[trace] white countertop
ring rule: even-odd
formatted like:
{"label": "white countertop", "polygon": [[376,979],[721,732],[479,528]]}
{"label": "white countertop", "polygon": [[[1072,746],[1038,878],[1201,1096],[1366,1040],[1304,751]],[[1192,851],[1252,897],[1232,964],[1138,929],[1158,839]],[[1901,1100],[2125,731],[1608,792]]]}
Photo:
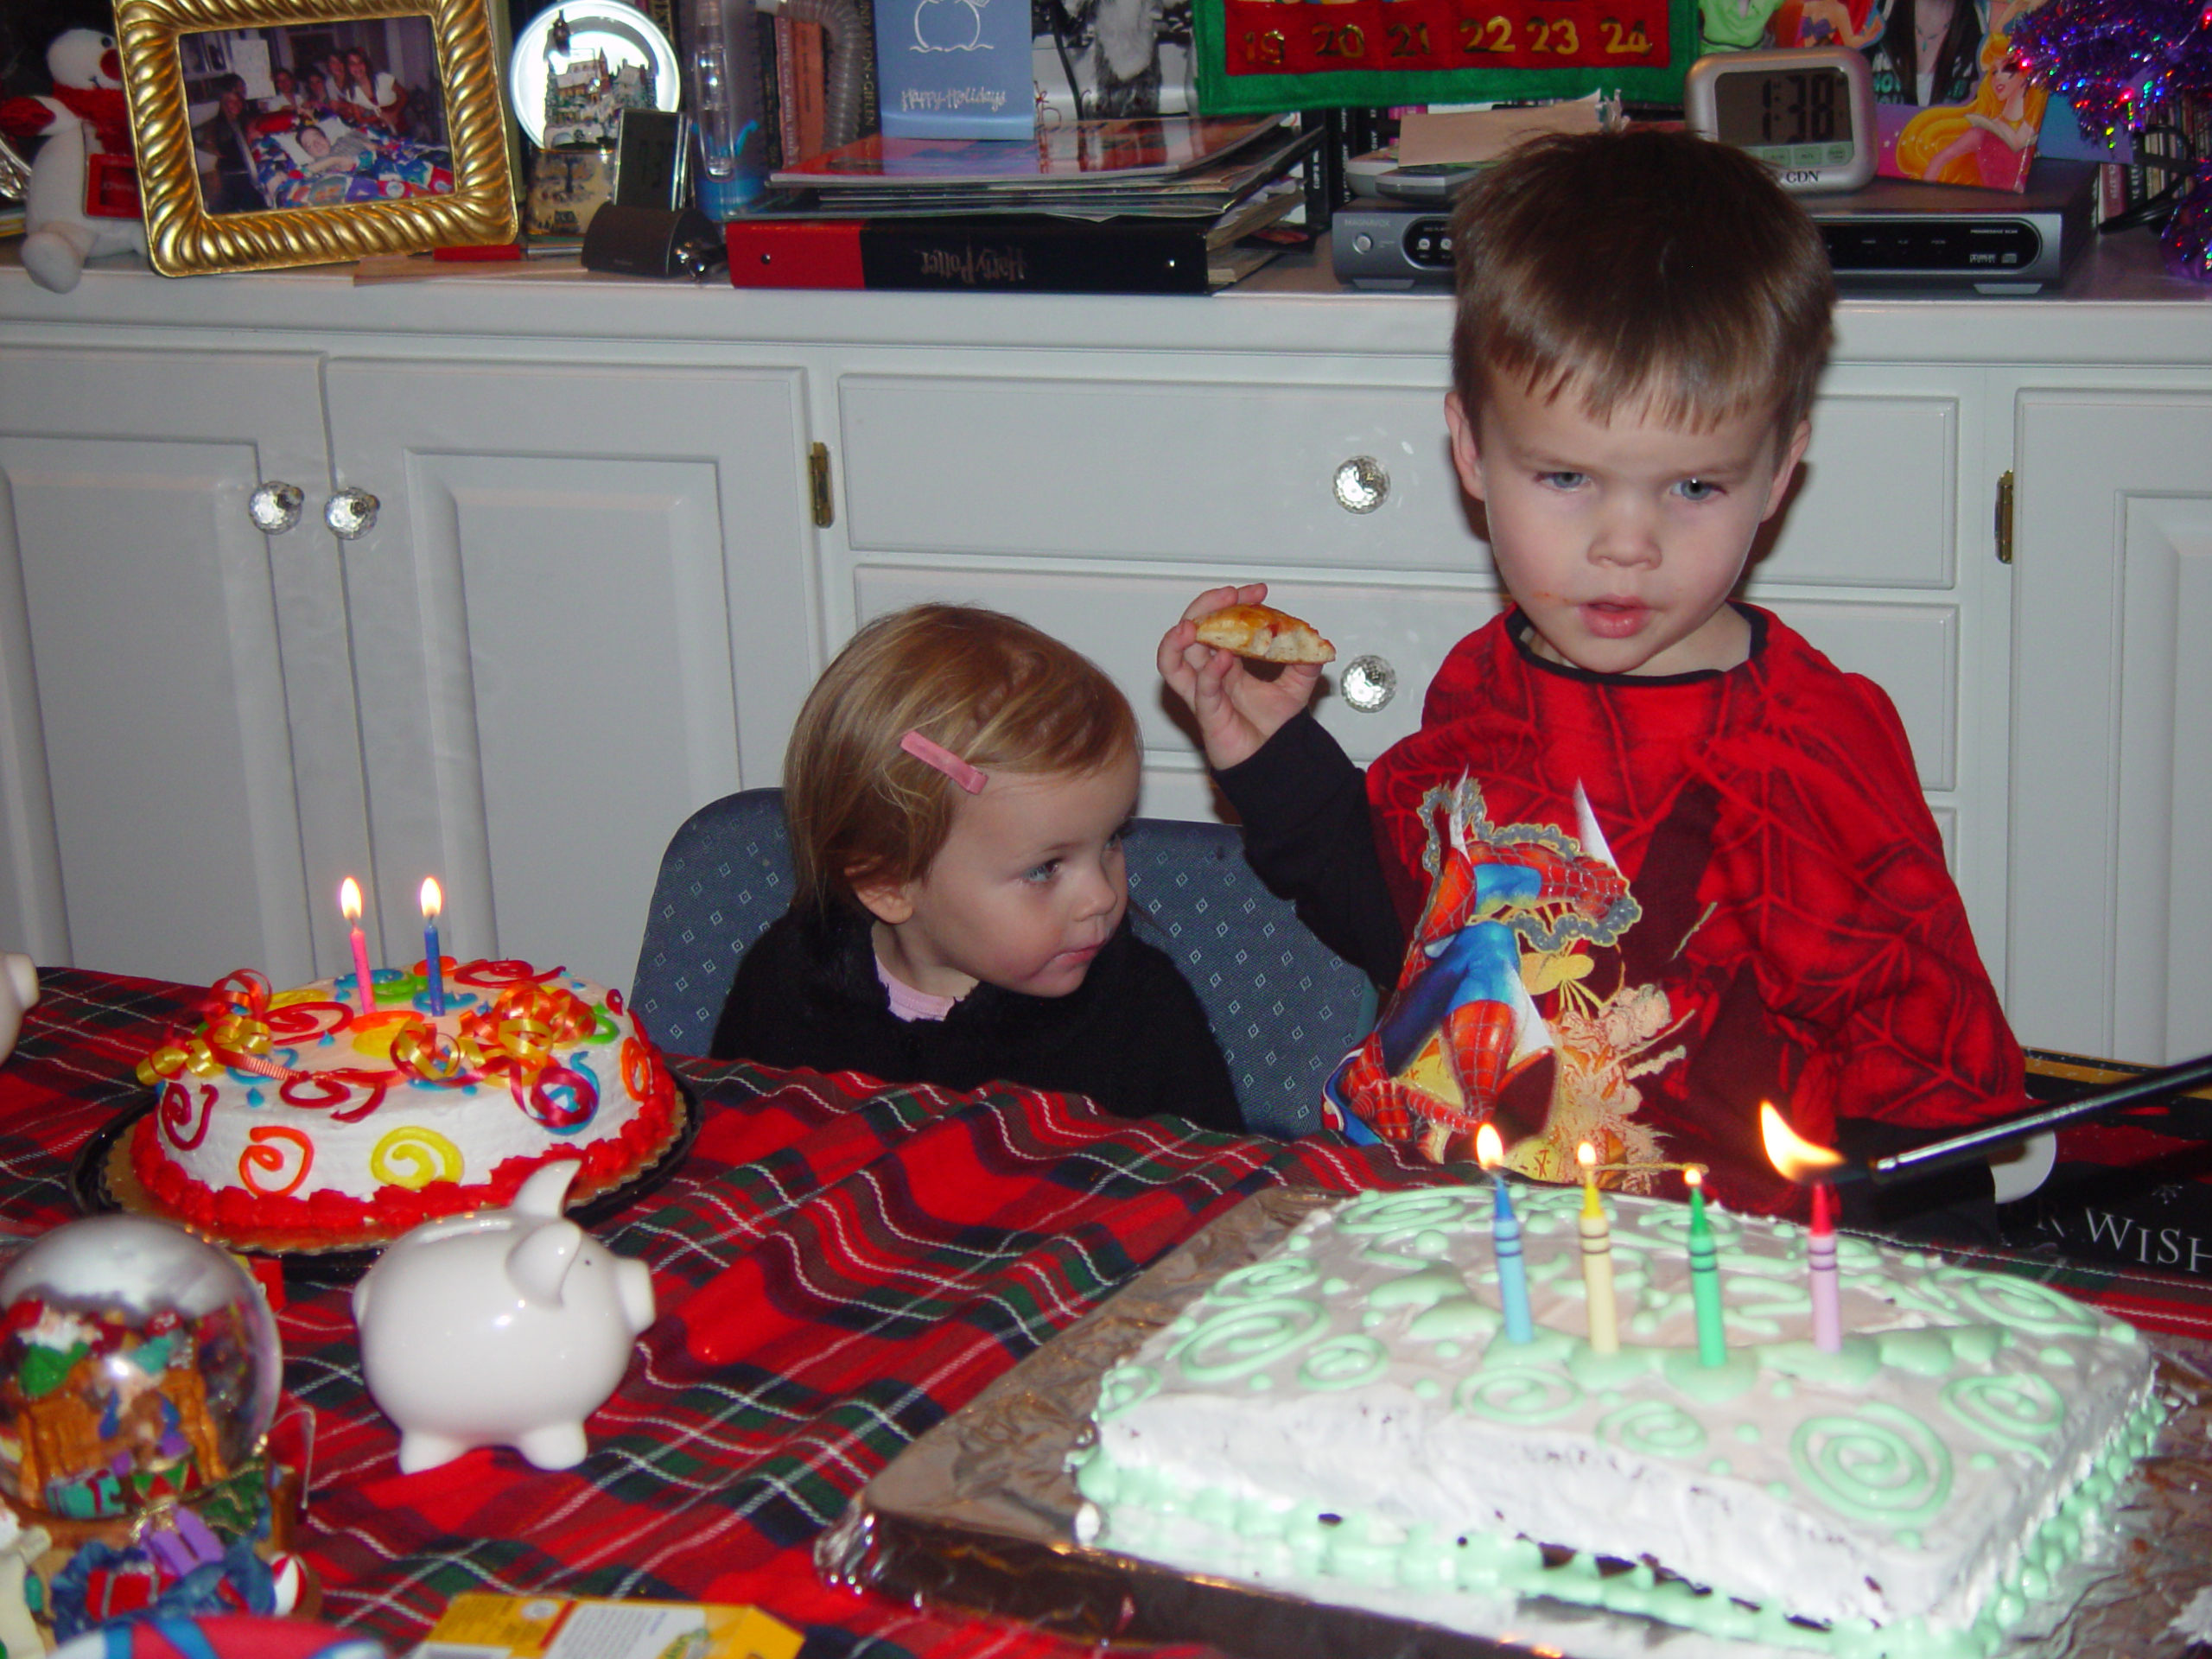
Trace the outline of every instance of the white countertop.
{"label": "white countertop", "polygon": [[[219,330],[223,349],[239,349],[238,330],[273,350],[345,334],[392,340],[426,334],[570,340],[581,357],[603,355],[607,345],[667,347],[695,342],[1240,353],[1427,357],[1445,350],[1451,300],[1442,290],[1409,293],[1348,290],[1336,282],[1322,254],[1285,257],[1234,289],[1208,297],[736,290],[721,283],[658,282],[568,270],[525,276],[473,274],[355,285],[349,266],[168,280],[135,264],[90,269],[72,294],[51,295],[29,282],[10,245],[0,245],[0,323],[15,337],[120,346],[176,345],[176,327]],[[1839,309],[1839,361],[2212,365],[2212,288],[2167,276],[2148,232],[2099,238],[2059,292],[2022,296],[1847,295]]]}

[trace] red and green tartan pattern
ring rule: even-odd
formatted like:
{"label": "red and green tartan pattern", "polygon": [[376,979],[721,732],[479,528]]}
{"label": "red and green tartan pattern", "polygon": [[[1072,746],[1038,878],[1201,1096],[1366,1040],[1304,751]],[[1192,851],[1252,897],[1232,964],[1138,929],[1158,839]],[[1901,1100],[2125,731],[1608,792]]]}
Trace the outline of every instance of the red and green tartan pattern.
{"label": "red and green tartan pattern", "polygon": [[[697,1145],[676,1178],[597,1232],[611,1248],[651,1265],[661,1311],[620,1390],[588,1423],[592,1454],[572,1471],[537,1471],[509,1450],[480,1450],[435,1471],[399,1475],[396,1433],[365,1395],[346,1291],[294,1287],[280,1316],[289,1391],[314,1410],[318,1434],[305,1551],[324,1582],[327,1617],[404,1643],[464,1590],[754,1601],[797,1623],[882,1639],[918,1654],[1074,1652],[1033,1634],[924,1614],[817,1583],[810,1548],[863,1484],[906,1445],[1211,1218],[1264,1186],[1287,1182],[1343,1190],[1451,1178],[1329,1138],[1291,1145],[1110,1118],[1084,1101],[1005,1087],[969,1095],[684,1061],[706,1104]],[[68,1164],[83,1141],[144,1096],[131,1067],[197,994],[152,983],[55,970],[0,1082],[0,1186],[10,1221],[27,1230],[69,1218]]]}
{"label": "red and green tartan pattern", "polygon": [[[1025,1656],[1070,1659],[1081,1649],[1034,1634],[823,1586],[812,1573],[810,1544],[862,1485],[906,1444],[1217,1214],[1275,1183],[1343,1191],[1459,1179],[1465,1175],[1322,1135],[1288,1144],[1111,1118],[1082,1100],[1002,1087],[967,1095],[687,1061],[706,1107],[696,1147],[674,1179],[597,1231],[611,1248],[651,1265],[662,1311],[618,1394],[589,1421],[590,1457],[570,1471],[538,1471],[511,1451],[486,1449],[416,1476],[397,1473],[395,1432],[364,1393],[346,1290],[295,1287],[280,1315],[289,1391],[314,1410],[318,1438],[303,1549],[323,1581],[326,1618],[404,1645],[457,1593],[537,1592],[756,1603],[810,1630],[809,1655]],[[12,1230],[32,1232],[70,1218],[69,1163],[88,1136],[143,1097],[131,1068],[199,993],[148,982],[54,969],[0,1079],[0,1202]],[[2156,1275],[2012,1264],[2158,1330],[2212,1335],[2212,1286]]]}

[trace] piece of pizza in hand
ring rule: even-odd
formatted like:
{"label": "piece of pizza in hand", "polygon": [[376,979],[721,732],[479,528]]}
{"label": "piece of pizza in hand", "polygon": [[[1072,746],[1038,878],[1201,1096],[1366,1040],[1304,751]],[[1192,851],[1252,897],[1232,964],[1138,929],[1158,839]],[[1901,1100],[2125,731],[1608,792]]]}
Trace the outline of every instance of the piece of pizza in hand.
{"label": "piece of pizza in hand", "polygon": [[1241,656],[1270,662],[1323,664],[1333,661],[1337,653],[1332,644],[1306,622],[1269,606],[1237,604],[1197,619],[1198,642]]}

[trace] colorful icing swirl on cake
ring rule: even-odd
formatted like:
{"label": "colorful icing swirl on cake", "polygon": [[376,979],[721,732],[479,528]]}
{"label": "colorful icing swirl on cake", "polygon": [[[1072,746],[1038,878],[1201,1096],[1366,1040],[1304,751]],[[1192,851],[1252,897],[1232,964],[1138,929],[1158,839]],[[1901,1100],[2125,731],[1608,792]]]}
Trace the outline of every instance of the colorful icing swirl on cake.
{"label": "colorful icing swirl on cake", "polygon": [[667,1142],[675,1122],[673,1080],[618,991],[516,961],[475,961],[451,967],[445,976],[445,1013],[432,1016],[423,978],[385,969],[375,976],[373,1014],[360,1011],[352,975],[273,995],[265,976],[241,969],[210,988],[197,1029],[175,1037],[140,1063],[139,1076],[159,1090],[156,1108],[133,1131],[130,1164],[149,1196],[173,1216],[222,1235],[387,1236],[429,1217],[505,1203],[530,1171],[559,1156],[582,1160],[580,1185],[633,1171]]}
{"label": "colorful icing swirl on cake", "polygon": [[1103,1379],[1094,1445],[1077,1456],[1080,1536],[1172,1565],[1492,1634],[1502,1597],[1544,1596],[1649,1616],[1719,1635],[1865,1659],[1988,1655],[2051,1588],[2161,1421],[2148,1351],[2132,1329],[2048,1287],[1846,1236],[1839,1240],[1846,1338],[1840,1353],[1814,1346],[1803,1234],[1796,1225],[1717,1215],[1728,1354],[1723,1365],[1700,1363],[1683,1205],[1609,1195],[1621,1344],[1615,1355],[1589,1346],[1575,1189],[1521,1189],[1535,1340],[1515,1344],[1503,1333],[1488,1185],[1363,1195],[1316,1211],[1261,1261],[1230,1273]]}

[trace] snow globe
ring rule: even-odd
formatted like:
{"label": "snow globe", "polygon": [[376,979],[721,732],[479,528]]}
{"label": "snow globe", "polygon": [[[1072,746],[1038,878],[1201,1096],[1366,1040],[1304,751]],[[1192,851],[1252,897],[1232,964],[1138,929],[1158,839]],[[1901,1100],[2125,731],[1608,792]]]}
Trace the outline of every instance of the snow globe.
{"label": "snow globe", "polygon": [[309,1423],[296,1402],[279,1415],[283,1356],[274,1319],[256,1280],[237,1259],[169,1223],[126,1213],[80,1218],[29,1242],[0,1241],[0,1645],[35,1654],[115,1620],[313,1611],[313,1576],[288,1545],[306,1476]]}
{"label": "snow globe", "polygon": [[119,1213],[74,1221],[38,1238],[0,1274],[0,1493],[20,1511],[72,1521],[105,1521],[233,1481],[256,1463],[281,1390],[281,1347],[272,1314],[251,1274],[227,1254],[164,1222]]}

